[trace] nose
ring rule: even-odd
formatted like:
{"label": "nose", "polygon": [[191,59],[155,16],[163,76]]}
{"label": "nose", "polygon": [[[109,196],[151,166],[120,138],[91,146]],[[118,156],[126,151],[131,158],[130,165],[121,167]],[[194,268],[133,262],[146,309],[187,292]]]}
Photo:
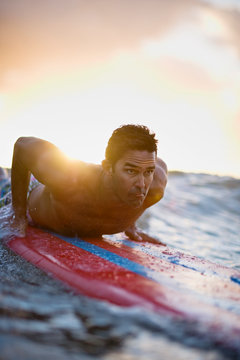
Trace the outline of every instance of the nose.
{"label": "nose", "polygon": [[142,191],[146,190],[145,189],[145,179],[143,174],[138,174],[138,177],[137,177],[135,185]]}

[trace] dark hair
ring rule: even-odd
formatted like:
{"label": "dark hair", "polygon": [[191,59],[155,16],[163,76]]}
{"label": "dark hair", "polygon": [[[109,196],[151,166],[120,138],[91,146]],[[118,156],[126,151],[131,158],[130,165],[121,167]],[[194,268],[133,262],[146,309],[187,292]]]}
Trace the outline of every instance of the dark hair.
{"label": "dark hair", "polygon": [[124,125],[120,127],[113,131],[112,135],[109,140],[105,153],[105,158],[110,161],[113,166],[123,155],[126,151],[131,150],[137,150],[153,152],[157,152],[157,140],[154,133],[150,133],[150,130],[146,126],[140,125],[133,125]]}

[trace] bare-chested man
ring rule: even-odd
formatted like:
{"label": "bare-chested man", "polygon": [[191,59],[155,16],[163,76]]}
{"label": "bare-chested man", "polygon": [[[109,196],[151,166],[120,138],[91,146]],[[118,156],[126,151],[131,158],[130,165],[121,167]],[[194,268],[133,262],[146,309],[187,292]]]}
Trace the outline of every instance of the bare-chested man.
{"label": "bare-chested man", "polygon": [[[11,176],[12,200],[12,211],[9,224],[12,232],[21,236],[25,236],[28,220],[37,226],[70,236],[92,237],[123,232],[131,239],[141,241],[158,241],[139,231],[135,226],[135,222],[146,209],[157,202],[163,197],[167,179],[167,168],[165,163],[157,157],[157,142],[155,134],[151,134],[146,126],[126,125],[115,130],[110,138],[106,149],[105,158],[100,165],[89,164],[81,161],[71,160],[64,156],[57,147],[46,141],[32,137],[22,137],[17,140],[14,147]],[[30,174],[34,176],[40,183],[28,194]]]}

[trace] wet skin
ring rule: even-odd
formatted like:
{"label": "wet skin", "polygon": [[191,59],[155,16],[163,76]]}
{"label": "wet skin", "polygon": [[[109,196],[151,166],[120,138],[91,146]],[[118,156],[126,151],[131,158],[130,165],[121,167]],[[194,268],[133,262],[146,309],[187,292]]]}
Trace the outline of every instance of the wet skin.
{"label": "wet skin", "polygon": [[[160,200],[163,196],[167,180],[167,171],[165,163],[156,157],[155,152],[132,150],[127,151],[121,159],[119,159],[113,167],[107,160],[102,161],[102,166],[67,159],[55,146],[42,140],[33,138],[22,138],[18,150],[15,145],[15,160],[13,160],[13,176],[12,180],[13,198],[21,200],[13,200],[13,207],[17,226],[26,220],[24,210],[28,212],[34,224],[69,236],[100,236],[104,234],[111,234],[124,231],[131,239],[149,241],[154,240],[136,229],[135,222],[144,211],[148,207]],[[19,185],[20,175],[15,172],[22,173],[22,178],[28,180],[26,173],[26,167],[42,184],[32,191],[25,205],[22,194],[24,181]],[[25,235],[21,228],[20,235]],[[23,165],[26,160],[25,170]],[[14,186],[18,187],[14,191]]]}

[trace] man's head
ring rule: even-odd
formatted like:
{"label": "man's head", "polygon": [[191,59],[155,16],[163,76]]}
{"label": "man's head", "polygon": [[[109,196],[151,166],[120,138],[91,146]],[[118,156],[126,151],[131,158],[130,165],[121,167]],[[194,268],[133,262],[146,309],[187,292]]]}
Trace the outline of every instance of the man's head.
{"label": "man's head", "polygon": [[113,131],[112,135],[109,140],[105,153],[105,159],[110,162],[113,168],[114,168],[116,162],[121,158],[122,158],[125,153],[130,150],[138,150],[142,151],[155,152],[157,155],[157,141],[155,138],[155,134],[151,134],[149,130],[146,126],[136,125],[125,125],[120,127]]}
{"label": "man's head", "polygon": [[123,202],[133,207],[140,207],[144,202],[153,179],[156,164],[157,142],[155,138],[155,134],[150,134],[148,128],[143,126],[126,125],[114,131],[112,136],[109,141],[106,151],[106,158],[103,164],[104,169],[111,175],[112,186],[116,196]]}

